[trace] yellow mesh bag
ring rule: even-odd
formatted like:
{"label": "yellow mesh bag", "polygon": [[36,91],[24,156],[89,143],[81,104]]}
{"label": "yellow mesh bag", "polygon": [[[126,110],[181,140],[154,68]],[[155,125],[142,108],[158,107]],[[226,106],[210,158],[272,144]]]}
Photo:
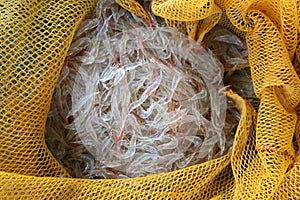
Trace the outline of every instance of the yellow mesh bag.
{"label": "yellow mesh bag", "polygon": [[[298,77],[300,52],[299,39],[299,15],[300,1],[293,0],[153,0],[153,12],[167,20],[168,24],[188,33],[190,37],[201,42],[204,35],[217,23],[222,24],[246,39],[249,52],[249,59],[256,95],[262,100],[258,114],[245,100],[229,91],[226,95],[235,102],[242,116],[236,134],[232,152],[220,158],[198,165],[168,173],[139,178],[115,180],[91,180],[70,178],[66,171],[59,165],[45,145],[44,136],[44,128],[53,90],[73,35],[80,22],[94,7],[97,0],[31,0],[0,0],[0,143],[0,198],[59,199],[228,199],[300,199],[300,190],[299,133],[300,127],[299,118],[300,82]],[[119,4],[147,20],[149,17],[136,0],[118,0]]]}

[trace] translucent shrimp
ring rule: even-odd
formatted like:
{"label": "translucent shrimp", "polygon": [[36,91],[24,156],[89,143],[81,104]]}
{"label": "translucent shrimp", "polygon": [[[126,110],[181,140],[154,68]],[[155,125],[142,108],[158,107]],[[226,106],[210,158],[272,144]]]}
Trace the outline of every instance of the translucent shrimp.
{"label": "translucent shrimp", "polygon": [[[230,148],[226,141],[232,141],[234,130],[239,119],[235,112],[231,112],[233,121],[226,120],[226,107],[228,103],[223,92],[223,66],[214,56],[199,44],[190,41],[188,37],[171,28],[158,27],[163,22],[148,23],[119,7],[114,1],[105,0],[99,2],[92,22],[85,21],[80,28],[71,46],[65,65],[69,67],[68,73],[63,73],[53,99],[51,119],[57,119],[47,123],[48,130],[62,133],[68,138],[65,142],[69,145],[60,157],[64,165],[76,175],[91,178],[127,178],[167,172],[197,164],[224,155]],[[55,123],[60,124],[57,129],[50,129]],[[145,5],[149,6],[149,1],[144,1]],[[154,22],[154,15],[149,15]],[[152,24],[158,26],[153,29]]]}

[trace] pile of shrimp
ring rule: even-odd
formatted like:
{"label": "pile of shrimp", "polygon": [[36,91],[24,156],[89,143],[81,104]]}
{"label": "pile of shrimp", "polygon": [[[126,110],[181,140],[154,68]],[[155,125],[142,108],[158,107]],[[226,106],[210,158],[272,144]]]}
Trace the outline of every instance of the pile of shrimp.
{"label": "pile of shrimp", "polygon": [[162,22],[155,21],[151,24],[118,6],[114,1],[104,0],[99,2],[93,15],[82,23],[75,35],[71,45],[60,77],[55,88],[45,131],[47,145],[54,155],[70,173],[73,177],[98,178],[128,178],[168,172],[201,163],[224,155],[231,149],[236,128],[240,119],[240,115],[233,102],[226,98],[224,91],[223,78],[223,66],[220,61],[202,46],[174,29],[165,27]]}

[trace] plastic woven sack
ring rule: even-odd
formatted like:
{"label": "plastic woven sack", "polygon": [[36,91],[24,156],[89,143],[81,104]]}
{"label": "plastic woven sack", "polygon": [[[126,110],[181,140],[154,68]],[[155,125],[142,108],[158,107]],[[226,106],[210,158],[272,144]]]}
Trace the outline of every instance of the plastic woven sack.
{"label": "plastic woven sack", "polygon": [[[152,8],[155,14],[164,18],[169,24],[187,32],[191,38],[201,41],[204,35],[218,22],[246,38],[249,54],[249,59],[256,95],[262,100],[257,117],[254,109],[238,95],[228,92],[227,96],[236,103],[241,114],[241,119],[236,134],[232,152],[224,156],[199,165],[168,173],[132,179],[98,180],[76,179],[71,178],[55,159],[45,145],[44,136],[44,128],[53,90],[73,35],[80,22],[95,6],[96,0],[39,1],[11,0],[0,0],[0,142],[0,197],[6,199],[14,198],[45,199],[204,199],[300,199],[299,131],[300,127],[299,119],[300,81],[296,71],[299,71],[300,48],[298,44],[300,2],[295,0],[226,0],[222,1],[200,0],[154,0]],[[119,4],[141,17],[148,17],[137,2],[132,0],[118,0]]]}

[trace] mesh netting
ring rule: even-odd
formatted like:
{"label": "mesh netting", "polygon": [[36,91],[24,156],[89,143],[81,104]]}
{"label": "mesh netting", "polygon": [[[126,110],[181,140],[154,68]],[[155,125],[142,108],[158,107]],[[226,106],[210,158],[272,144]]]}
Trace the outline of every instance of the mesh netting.
{"label": "mesh netting", "polygon": [[[296,71],[299,71],[299,12],[300,2],[295,0],[216,0],[153,0],[152,7],[154,14],[166,19],[167,25],[176,27],[190,37],[201,42],[207,32],[218,23],[225,26],[242,37],[246,38],[252,77],[256,94],[260,99],[261,103],[257,114],[250,104],[236,94],[227,91],[227,96],[235,102],[241,114],[241,119],[236,134],[232,151],[225,156],[194,166],[172,172],[138,178],[117,180],[90,180],[69,178],[70,176],[55,159],[47,148],[44,139],[44,130],[53,90],[75,31],[79,24],[93,9],[97,2],[96,0],[39,1],[13,0],[0,0],[0,128],[1,132],[0,163],[0,198],[17,198],[25,197],[33,199],[67,199],[71,198],[78,199],[100,198],[107,199],[217,199],[299,199],[300,167],[298,145],[299,147],[299,111],[300,81]],[[146,20],[150,17],[135,0],[117,0],[120,5]]]}

